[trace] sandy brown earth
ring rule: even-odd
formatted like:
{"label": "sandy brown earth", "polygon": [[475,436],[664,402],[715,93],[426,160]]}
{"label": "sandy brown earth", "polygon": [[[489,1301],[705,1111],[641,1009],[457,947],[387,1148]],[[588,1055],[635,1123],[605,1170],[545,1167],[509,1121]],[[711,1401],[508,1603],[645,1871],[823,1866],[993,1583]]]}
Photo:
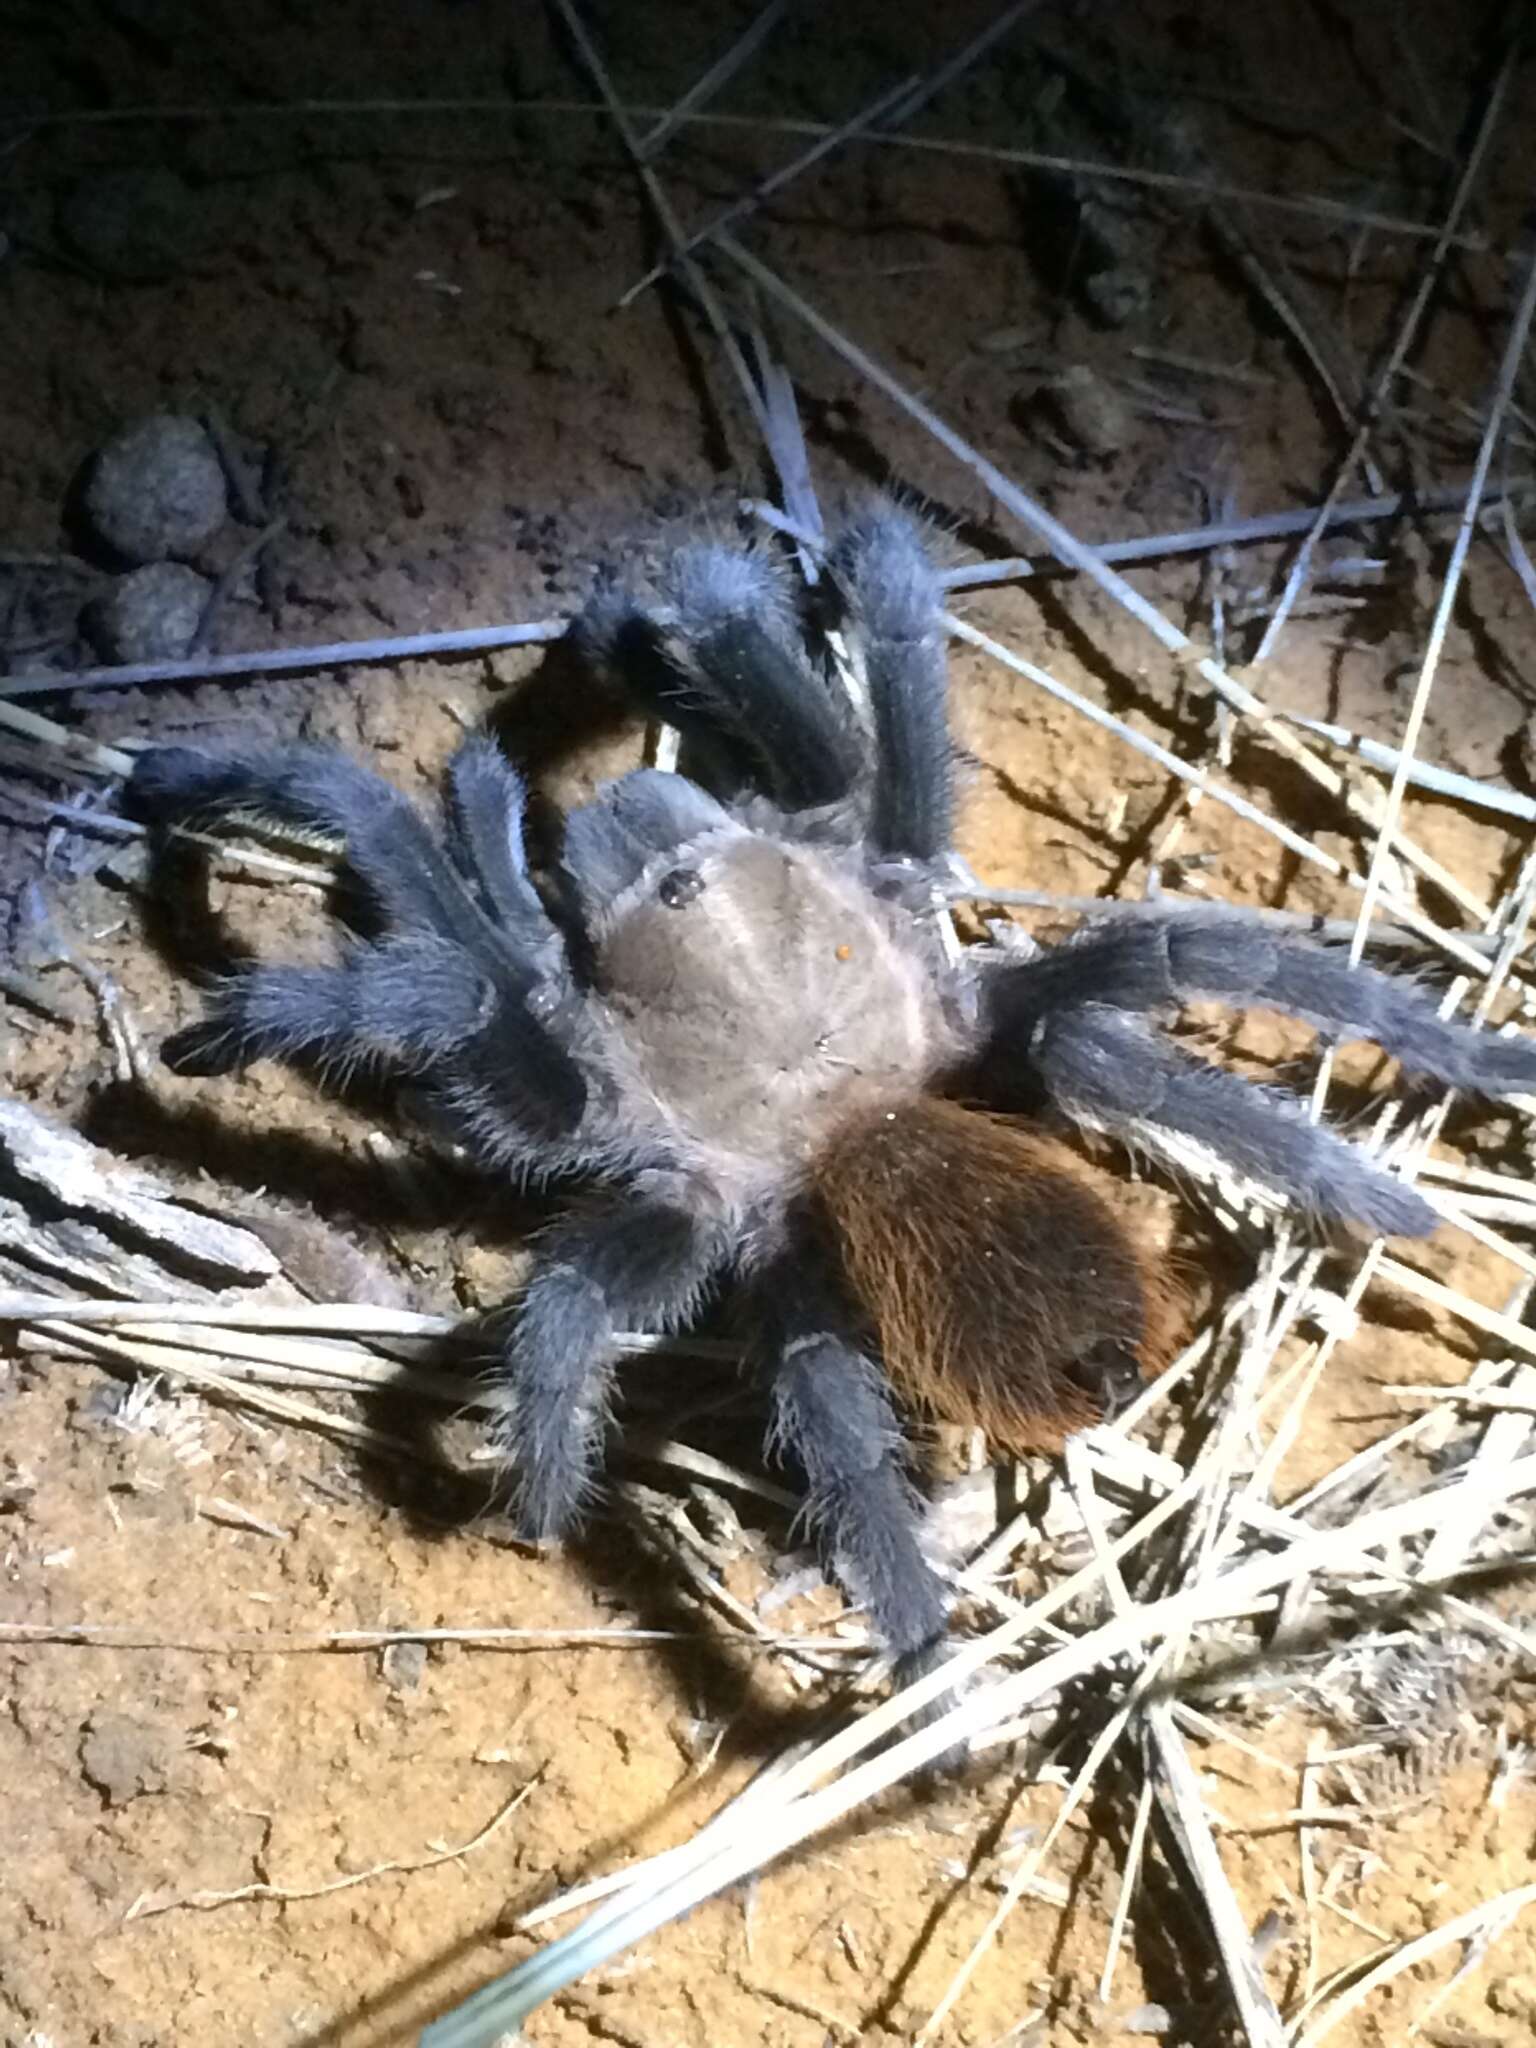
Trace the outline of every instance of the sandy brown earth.
{"label": "sandy brown earth", "polygon": [[[621,1499],[568,1554],[536,1556],[465,1504],[409,1409],[381,1403],[378,1426],[423,1440],[417,1460],[364,1459],[318,1435],[163,1389],[145,1403],[99,1369],[24,1349],[0,1362],[0,1623],[48,1624],[58,1639],[0,1648],[0,2040],[8,2046],[397,2043],[536,1945],[517,1918],[562,1887],[689,1833],[812,1719],[834,1682],[766,1653],[678,1574],[678,1534]],[[217,409],[284,527],[232,581],[215,642],[222,651],[564,616],[605,564],[732,521],[770,479],[707,329],[668,292],[614,305],[655,254],[646,203],[605,122],[585,111],[420,112],[401,99],[586,101],[592,88],[540,10],[490,4],[185,7],[175,0],[13,4],[0,28],[0,585],[12,670],[74,662],[81,465],[116,426],[155,411]],[[753,243],[821,309],[1086,538],[1109,539],[1316,500],[1341,440],[1317,383],[1199,214],[1143,191],[1121,222],[1155,285],[1142,315],[1107,329],[1040,255],[1041,194],[992,159],[862,148],[787,190]],[[1054,1812],[1083,1740],[1045,1758],[1020,1746],[966,1779],[899,1793],[555,1999],[527,2027],[530,2042],[684,2048],[911,2041]],[[3,1085],[222,1212],[275,1220],[306,1294],[476,1313],[514,1289],[538,1205],[467,1179],[411,1147],[381,1165],[379,1103],[334,1100],[265,1064],[227,1082],[119,1081],[87,987],[51,967],[58,1016],[10,1006]],[[1323,1786],[1307,1872],[1295,1816],[1308,1742],[1349,1748],[1359,1730],[1287,1686],[1225,1706],[1197,1760],[1245,1918],[1274,1926],[1266,1964],[1278,1999],[1533,1876],[1536,1784],[1517,1764],[1532,1727],[1516,1666],[1469,1647],[1451,1704]],[[1228,182],[1433,219],[1489,54],[1462,10],[1137,5],[1104,11],[1127,78],[1179,113]],[[1210,800],[1185,808],[1164,770],[968,648],[952,664],[968,859],[993,887],[1139,896],[1155,852],[1166,884],[1236,901],[1348,915],[1352,895]],[[423,795],[464,728],[487,718],[555,802],[639,759],[639,729],[541,649],[35,700],[103,742],[259,733],[342,739]],[[1155,1843],[1108,2003],[1098,1993],[1130,1811],[1107,1778],[1010,1918],[937,2041],[952,2044],[1235,2040],[1200,1918],[1164,1844]],[[147,906],[139,848],[38,823],[39,786],[0,754],[0,857],[26,964],[41,905],[151,1046],[197,1011],[183,921]],[[1449,529],[1416,525],[1328,546],[1385,565],[1291,627],[1262,688],[1276,706],[1394,739],[1439,587]],[[1508,313],[1526,123],[1510,114],[1436,305],[1408,413],[1382,442],[1392,482],[1464,478]],[[891,483],[925,506],[955,560],[1027,545],[975,478],[788,318],[775,323],[826,500]],[[1207,699],[1104,597],[1058,579],[971,596],[964,614],[1163,745],[1204,762],[1216,738]],[[938,64],[991,9],[795,11],[720,102],[735,114],[837,121],[894,79]],[[1520,785],[1536,635],[1515,568],[1478,544],[1420,746],[1444,766]],[[1314,1400],[1280,1486],[1297,1490],[1410,1413],[1388,1387],[1460,1381],[1477,1351],[1467,1328],[1380,1287]],[[1478,1957],[1453,1949],[1369,1999],[1329,2040],[1454,2048],[1513,2048],[1536,2032],[1536,1922],[1527,1914]],[[633,1456],[623,1466],[713,1546],[724,1591],[782,1629],[844,1626],[786,1514]],[[1359,373],[1418,274],[1422,240],[1259,209],[1246,216]],[[753,11],[653,1],[590,11],[626,99],[668,105]],[[985,145],[1051,138],[1048,75],[1022,29],[916,129]],[[804,140],[751,125],[688,131],[661,161],[683,217],[700,222]],[[1251,732],[1239,733],[1230,783],[1350,864],[1370,859],[1358,822]],[[1511,884],[1529,837],[1444,800],[1410,799],[1407,829],[1485,904]],[[319,893],[250,876],[215,881],[211,904],[237,945],[319,944]],[[1192,1199],[1136,1187],[1189,1277],[1192,1317],[1247,1275]],[[1499,1257],[1449,1233],[1417,1254],[1423,1269],[1499,1309],[1518,1277]],[[1459,1107],[1445,1133],[1452,1155],[1526,1174],[1515,1118]],[[1136,585],[1191,631],[1210,632],[1209,561],[1137,570]],[[322,1649],[336,1630],[554,1630],[562,1640]],[[1306,1034],[1209,1018],[1208,1043],[1255,1072],[1303,1051]],[[657,1427],[697,1390],[685,1367],[638,1366],[636,1404]],[[1246,549],[1226,569],[1233,654],[1247,653],[1241,607],[1281,557]],[[1087,420],[1043,387],[1075,364],[1111,385]],[[750,1416],[696,1439],[761,1471]],[[256,531],[234,519],[198,564],[217,578]],[[367,114],[261,112],[303,97],[391,102]],[[1017,1561],[1016,1592],[1042,1585],[1058,1564],[1047,1537]],[[1039,36],[1071,51],[1077,17],[1043,8]],[[1382,1080],[1381,1063],[1354,1056],[1341,1102]],[[1518,1579],[1491,1597],[1517,1625],[1531,1619]],[[198,118],[104,118],[149,106],[218,109]],[[1425,884],[1431,914],[1470,921]]]}

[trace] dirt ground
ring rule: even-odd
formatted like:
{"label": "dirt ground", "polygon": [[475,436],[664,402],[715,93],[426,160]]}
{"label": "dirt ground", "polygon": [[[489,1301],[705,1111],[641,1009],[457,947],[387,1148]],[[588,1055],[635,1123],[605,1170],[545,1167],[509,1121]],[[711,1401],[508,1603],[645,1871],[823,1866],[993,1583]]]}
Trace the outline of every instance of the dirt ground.
{"label": "dirt ground", "polygon": [[[428,1464],[364,1460],[317,1435],[164,1390],[136,1404],[101,1370],[23,1349],[0,1361],[0,1622],[47,1624],[58,1639],[0,1648],[0,2041],[10,2048],[396,2044],[537,1946],[518,1916],[563,1887],[688,1834],[811,1720],[835,1684],[754,1647],[617,1500],[567,1553],[534,1555]],[[615,305],[657,250],[644,194],[551,20],[527,5],[11,0],[0,34],[0,586],[11,671],[79,665],[80,485],[89,455],[125,421],[215,408],[265,502],[210,540],[195,566],[229,580],[219,652],[565,616],[605,564],[652,557],[686,533],[727,530],[772,480],[706,327],[667,290]],[[873,147],[847,149],[775,200],[752,243],[823,312],[1086,539],[1108,540],[1318,501],[1343,441],[1317,381],[1206,215],[1153,187],[1120,192],[1114,228],[1152,280],[1149,303],[1121,326],[1098,319],[1040,224],[1068,201],[992,157]],[[1080,1745],[899,1794],[556,1998],[526,2029],[540,2048],[803,2048],[912,2040],[1060,1800]],[[915,124],[915,134],[1151,162],[1146,138],[1061,129],[1043,48],[1116,64],[1228,184],[1438,221],[1496,45],[1497,10],[1135,5],[1039,11]],[[331,1099],[266,1063],[230,1081],[119,1080],[87,987],[53,969],[60,1015],[7,1006],[3,1086],[228,1213],[268,1219],[305,1294],[474,1313],[506,1298],[541,1210],[406,1149],[381,1156],[379,1104]],[[1474,1646],[1451,1706],[1326,1788],[1308,1876],[1294,1819],[1306,1746],[1361,1738],[1285,1689],[1214,1721],[1198,1760],[1245,1917],[1278,1929],[1267,1963],[1277,1998],[1531,1878],[1536,1839],[1530,1698]],[[961,851],[992,887],[1140,896],[1156,850],[1164,883],[1234,901],[1349,916],[1352,892],[1209,800],[1186,806],[1160,766],[962,645],[951,670],[965,785]],[[555,802],[640,759],[639,727],[540,648],[25,700],[103,742],[274,734],[343,740],[424,797],[463,730],[487,719]],[[1157,1843],[1107,2005],[1097,1984],[1126,1852],[1126,1805],[1106,1795],[1078,1816],[935,2039],[944,2046],[1231,2039],[1204,1931]],[[996,10],[860,5],[792,10],[718,102],[755,123],[684,130],[658,162],[682,218],[699,224],[806,141],[769,121],[839,121],[894,81],[940,64]],[[38,812],[67,793],[21,775],[0,749],[0,871],[23,966],[40,918],[109,984],[149,1048],[198,1011],[182,921],[150,909],[140,848]],[[1452,529],[1417,523],[1329,540],[1323,600],[1295,620],[1259,686],[1279,709],[1398,738]],[[1507,325],[1530,162],[1527,64],[1417,351],[1412,402],[1383,441],[1389,488],[1464,479]],[[954,561],[1028,548],[979,481],[786,315],[771,331],[793,373],[823,501],[891,485],[923,504]],[[1204,762],[1218,737],[1207,697],[1099,594],[1055,578],[971,594],[962,613],[1164,746]],[[1536,631],[1510,550],[1477,543],[1419,748],[1427,760],[1525,789]],[[1477,1352],[1471,1331],[1381,1286],[1315,1399],[1281,1487],[1295,1492],[1411,1413],[1388,1387],[1461,1381]],[[1426,255],[1422,238],[1256,207],[1241,217],[1357,373],[1375,360]],[[1477,1958],[1443,1953],[1371,1998],[1329,2041],[1388,2048],[1468,1961],[1417,2037],[1443,2048],[1512,2048],[1536,2033],[1536,1922],[1527,1915]],[[839,1629],[843,1610],[779,1508],[719,1498],[635,1454],[622,1466],[723,1542],[723,1588],[779,1628]],[[669,106],[756,10],[644,0],[587,10],[627,103]],[[1238,734],[1229,782],[1344,861],[1369,862],[1358,824],[1260,737]],[[1487,905],[1512,883],[1529,836],[1447,800],[1409,799],[1412,836]],[[254,876],[217,881],[211,903],[237,944],[301,951],[324,929],[317,892]],[[1188,1198],[1142,1186],[1206,1305],[1244,1278]],[[640,1630],[597,1640],[319,1650],[334,1630]],[[1414,1258],[1496,1309],[1519,1277],[1492,1253],[1446,1232]],[[1133,572],[1169,616],[1209,637],[1214,570],[1204,555]],[[1479,1167],[1529,1173],[1516,1117],[1458,1107],[1445,1149]],[[1274,548],[1232,551],[1223,582],[1232,659],[1251,652],[1244,606],[1284,559]],[[1307,1044],[1267,1020],[1209,1023],[1210,1044],[1257,1071]],[[635,1406],[660,1421],[691,1390],[639,1365]],[[1062,400],[1073,365],[1103,380],[1090,418]],[[1046,1534],[1017,1566],[1019,1592],[1052,1574]],[[760,1470],[750,1418],[716,1443]],[[518,110],[422,110],[426,99],[518,101]],[[293,112],[298,99],[369,101],[369,112]],[[1517,1580],[1492,1597],[1518,1623],[1533,1607]],[[1343,1069],[1359,1090],[1384,1073],[1361,1055]],[[1427,911],[1472,921],[1424,883]]]}

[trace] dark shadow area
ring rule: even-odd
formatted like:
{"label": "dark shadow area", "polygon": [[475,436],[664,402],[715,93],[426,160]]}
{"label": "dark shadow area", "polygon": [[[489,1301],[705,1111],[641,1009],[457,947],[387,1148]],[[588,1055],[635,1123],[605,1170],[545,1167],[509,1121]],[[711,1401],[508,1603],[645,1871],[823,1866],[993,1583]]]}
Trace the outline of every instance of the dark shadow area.
{"label": "dark shadow area", "polygon": [[[595,669],[569,638],[550,642],[533,674],[489,706],[485,723],[508,757],[536,787],[539,776],[562,764],[591,742],[612,738],[637,724],[635,705],[623,689]],[[530,839],[539,820],[531,802]]]}

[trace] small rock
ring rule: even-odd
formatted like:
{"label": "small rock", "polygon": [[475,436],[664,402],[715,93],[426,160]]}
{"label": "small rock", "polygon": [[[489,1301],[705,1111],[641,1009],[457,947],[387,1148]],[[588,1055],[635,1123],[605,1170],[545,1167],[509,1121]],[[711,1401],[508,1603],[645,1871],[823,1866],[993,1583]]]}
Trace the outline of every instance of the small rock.
{"label": "small rock", "polygon": [[398,1694],[413,1692],[420,1686],[427,1665],[427,1646],[419,1641],[403,1641],[387,1644],[380,1654],[380,1672],[391,1692]]}
{"label": "small rock", "polygon": [[1129,444],[1133,425],[1131,410],[1121,396],[1086,364],[1075,364],[1028,392],[1024,407],[1032,421],[1040,422],[1064,453],[1080,461],[1106,463]]}
{"label": "small rock", "polygon": [[1155,289],[1150,273],[1135,263],[1119,263],[1089,272],[1083,279],[1082,292],[1089,309],[1104,326],[1120,328],[1144,317],[1154,301]]}
{"label": "small rock", "polygon": [[1172,2031],[1173,2021],[1167,2007],[1154,2003],[1147,2003],[1124,2012],[1118,2016],[1118,2029],[1124,2033],[1144,2035],[1163,2035]]}
{"label": "small rock", "polygon": [[94,1713],[83,1728],[79,1751],[82,1775],[104,1798],[109,1806],[122,1805],[137,1797],[165,1792],[171,1748],[170,1731],[125,1712],[104,1708]]}
{"label": "small rock", "polygon": [[57,222],[60,238],[75,255],[104,277],[118,283],[154,283],[176,276],[207,255],[209,228],[205,202],[172,170],[162,167],[120,169],[93,174],[74,187],[59,207]]}
{"label": "small rock", "polygon": [[133,565],[193,555],[215,535],[227,516],[226,480],[218,455],[207,433],[195,419],[177,415],[153,415],[118,433],[98,454],[85,493],[85,510],[95,532],[110,549]]}
{"label": "small rock", "polygon": [[147,564],[119,578],[87,610],[85,624],[93,643],[106,661],[127,663],[178,659],[188,653],[212,593],[211,582],[180,562],[161,561]]}

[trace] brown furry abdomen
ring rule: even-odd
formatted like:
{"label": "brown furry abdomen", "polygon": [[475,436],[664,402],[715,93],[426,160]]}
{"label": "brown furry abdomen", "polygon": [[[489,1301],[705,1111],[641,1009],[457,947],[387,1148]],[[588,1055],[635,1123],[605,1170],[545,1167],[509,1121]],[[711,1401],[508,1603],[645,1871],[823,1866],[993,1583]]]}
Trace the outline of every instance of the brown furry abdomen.
{"label": "brown furry abdomen", "polygon": [[1000,1446],[1013,1451],[1057,1449],[1071,1433],[1101,1418],[1114,1382],[1147,1377],[1166,1362],[1177,1317],[1175,1293],[1158,1258],[1101,1192],[1102,1178],[1057,1140],[1017,1122],[928,1099],[895,1104],[845,1127],[812,1165],[813,1190],[839,1251],[845,1284],[875,1326],[887,1373],[905,1397],[946,1421],[979,1426]]}

